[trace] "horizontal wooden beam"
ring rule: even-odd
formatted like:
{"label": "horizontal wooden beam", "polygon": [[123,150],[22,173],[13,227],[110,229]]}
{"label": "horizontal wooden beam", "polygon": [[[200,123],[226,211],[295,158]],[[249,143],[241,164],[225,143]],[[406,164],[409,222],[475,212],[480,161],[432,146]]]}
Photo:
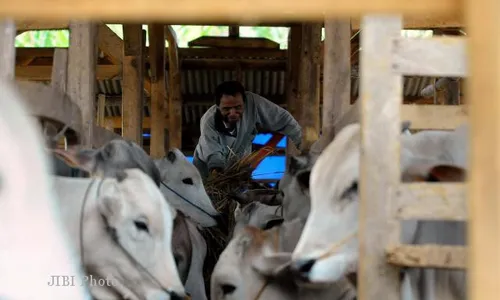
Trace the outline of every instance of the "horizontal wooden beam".
{"label": "horizontal wooden beam", "polygon": [[394,192],[394,205],[396,205],[396,218],[403,220],[415,219],[422,220],[434,220],[465,221],[467,218],[467,210],[465,194],[465,188],[464,184],[458,183],[411,183],[409,184],[401,184]]}
{"label": "horizontal wooden beam", "polygon": [[439,1],[431,0],[407,1],[381,0],[377,1],[367,0],[338,0],[333,6],[331,0],[318,0],[314,1],[302,0],[293,1],[281,0],[275,1],[257,0],[241,0],[236,3],[230,0],[215,0],[207,6],[205,0],[188,0],[184,1],[162,0],[149,0],[146,6],[142,0],[130,0],[125,3],[121,0],[107,0],[97,5],[95,1],[89,0],[76,1],[64,0],[47,0],[42,5],[36,0],[28,0],[8,1],[2,0],[0,7],[0,16],[13,18],[20,21],[29,19],[44,21],[53,20],[63,21],[71,19],[84,19],[93,21],[110,20],[120,20],[124,22],[151,22],[155,21],[173,24],[188,23],[193,20],[197,22],[233,22],[238,23],[245,20],[245,16],[252,16],[251,19],[262,21],[282,22],[323,20],[327,17],[346,17],[377,13],[400,13],[406,16],[425,16],[445,19],[462,15],[463,8],[462,0],[443,0]]}
{"label": "horizontal wooden beam", "polygon": [[[179,48],[179,55],[181,59],[196,58],[243,58],[247,57],[258,58],[286,59],[288,51],[279,49],[261,49],[229,48]],[[54,49],[56,48],[44,48],[22,47],[18,47],[16,50],[16,57],[53,57]],[[149,47],[146,47],[146,57],[149,57]],[[165,50],[168,57],[168,46]]]}
{"label": "horizontal wooden beam", "polygon": [[[463,19],[459,16],[448,15],[450,16],[409,16],[404,19],[404,29],[422,29],[445,28],[451,28],[464,27]],[[263,22],[248,20],[243,20],[236,22],[226,22],[196,21],[186,22],[182,24],[173,24],[175,25],[198,26],[202,25],[209,26],[251,26],[274,27],[289,27],[293,24],[289,22]],[[65,20],[60,20],[58,21],[22,21],[16,22],[16,28],[18,31],[41,30],[68,29],[69,22]],[[360,30],[360,18],[355,17],[351,19],[352,29],[355,30]],[[106,24],[121,24],[125,21],[110,20],[103,22]]]}
{"label": "horizontal wooden beam", "polygon": [[[51,81],[52,66],[16,66],[15,74],[16,78],[20,80],[41,81]],[[97,80],[101,80],[113,78],[121,73],[121,66],[113,65],[98,65],[97,67],[96,74]]]}
{"label": "horizontal wooden beam", "polygon": [[467,73],[467,60],[468,62],[467,52],[466,37],[438,37],[436,38],[423,39],[411,38],[399,38],[394,40],[393,49],[394,60],[392,65],[394,70],[399,73],[405,75],[429,76],[442,77],[466,77]]}
{"label": "horizontal wooden beam", "polygon": [[401,119],[407,121],[411,121],[411,128],[420,130],[427,129],[432,129],[451,130],[466,122],[468,118],[467,113],[467,109],[465,105],[416,105],[406,104],[401,106]]}
{"label": "horizontal wooden beam", "polygon": [[466,248],[462,246],[448,246],[425,244],[427,245],[400,245],[389,247],[387,251],[387,258],[388,262],[394,265],[411,267],[430,268],[457,269],[462,269],[466,268]]}
{"label": "horizontal wooden beam", "polygon": [[187,43],[189,47],[203,47],[226,48],[235,48],[242,49],[240,48],[275,49],[280,49],[280,44],[272,40],[267,38],[255,37],[241,37],[219,36],[202,36]]}

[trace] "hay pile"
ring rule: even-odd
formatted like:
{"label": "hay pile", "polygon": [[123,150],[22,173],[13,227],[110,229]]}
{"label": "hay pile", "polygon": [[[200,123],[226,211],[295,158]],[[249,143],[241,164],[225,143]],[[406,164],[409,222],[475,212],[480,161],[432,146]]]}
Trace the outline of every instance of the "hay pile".
{"label": "hay pile", "polygon": [[204,265],[204,275],[207,292],[209,296],[210,278],[213,269],[221,253],[224,249],[229,241],[229,236],[235,226],[234,211],[236,207],[236,201],[232,200],[231,194],[235,194],[247,189],[252,186],[252,181],[251,176],[257,165],[266,157],[275,152],[274,148],[264,147],[238,160],[233,158],[228,161],[235,161],[221,173],[214,176],[211,174],[204,183],[205,188],[215,207],[222,214],[222,223],[218,226],[205,229],[201,232],[207,243],[207,256]]}

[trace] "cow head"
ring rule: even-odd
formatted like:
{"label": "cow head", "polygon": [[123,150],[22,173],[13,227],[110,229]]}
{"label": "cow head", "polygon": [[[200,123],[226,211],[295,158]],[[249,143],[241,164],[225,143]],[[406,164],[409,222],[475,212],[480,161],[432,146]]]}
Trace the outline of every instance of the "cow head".
{"label": "cow head", "polygon": [[173,300],[185,296],[185,292],[176,269],[176,265],[172,252],[172,232],[175,210],[171,208],[156,185],[148,176],[138,169],[129,169],[118,173],[112,178],[105,178],[97,188],[96,204],[89,203],[86,210],[88,221],[84,223],[83,252],[85,265],[88,273],[97,277],[108,278],[112,279],[111,286],[92,286],[92,292],[95,298],[108,298],[118,295],[125,298],[136,299],[143,297],[150,299],[168,298],[167,290]]}
{"label": "cow head", "polygon": [[269,277],[277,279],[287,273],[285,271],[290,258],[290,253],[280,253],[282,238],[280,234],[279,226],[267,231],[251,226],[246,226],[236,233],[225,249],[221,254],[212,274],[211,281],[211,299],[216,300],[254,300],[260,292],[259,300],[274,299],[291,299],[297,289],[292,284],[286,285],[280,284],[276,282],[268,283]]}
{"label": "cow head", "polygon": [[280,214],[281,206],[273,206],[267,205],[257,201],[251,202],[245,205],[238,203],[234,212],[235,224],[233,234],[248,225],[256,227],[265,230],[281,224],[284,220]]}
{"label": "cow head", "polygon": [[219,217],[219,212],[215,209],[211,200],[206,192],[200,173],[194,165],[190,163],[179,149],[171,149],[164,158],[155,161],[156,165],[160,171],[161,181],[162,179],[161,190],[172,206],[181,211],[195,222],[204,227],[209,227],[217,225],[215,218]]}
{"label": "cow head", "polygon": [[313,154],[309,154],[307,155],[295,156],[291,157],[287,170],[284,175],[279,184],[279,188],[283,194],[283,215],[285,220],[292,220],[298,217],[304,220],[307,219],[310,208],[309,181],[310,173],[317,156]]}
{"label": "cow head", "polygon": [[[358,211],[359,198],[358,187],[360,163],[360,124],[353,124],[344,128],[330,145],[323,152],[312,169],[311,176],[311,211],[297,246],[294,251],[291,269],[303,280],[316,283],[336,281],[349,274],[357,271],[358,255],[358,243],[357,234],[359,209]],[[463,171],[459,168],[440,165],[436,163],[425,168],[408,168],[405,173],[409,170],[421,170],[421,173],[413,174],[414,178],[422,180],[446,181],[463,179]]]}
{"label": "cow head", "polygon": [[160,185],[161,177],[159,171],[151,158],[140,146],[133,142],[120,139],[114,139],[98,149],[85,149],[79,150],[76,154],[66,153],[65,156],[70,156],[70,160],[74,161],[83,169],[91,174],[99,176],[113,176],[117,173],[125,169],[138,168],[151,177],[158,187]]}

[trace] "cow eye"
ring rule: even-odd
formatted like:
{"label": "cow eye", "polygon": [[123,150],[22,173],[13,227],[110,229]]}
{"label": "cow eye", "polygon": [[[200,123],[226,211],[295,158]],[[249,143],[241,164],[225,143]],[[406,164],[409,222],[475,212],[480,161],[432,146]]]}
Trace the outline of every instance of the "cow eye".
{"label": "cow eye", "polygon": [[139,231],[144,231],[148,233],[149,233],[149,230],[147,224],[143,221],[136,220],[135,222],[134,220],[134,224]]}
{"label": "cow eye", "polygon": [[350,196],[352,195],[350,194],[357,193],[358,191],[358,181],[353,181],[351,185],[344,191],[341,197],[341,199],[346,198]]}
{"label": "cow eye", "polygon": [[227,295],[231,294],[235,291],[236,287],[234,285],[230,284],[222,284],[221,287],[221,289],[223,293],[223,295]]}
{"label": "cow eye", "polygon": [[182,179],[182,181],[183,183],[188,185],[192,185],[194,184],[192,178],[186,178]]}

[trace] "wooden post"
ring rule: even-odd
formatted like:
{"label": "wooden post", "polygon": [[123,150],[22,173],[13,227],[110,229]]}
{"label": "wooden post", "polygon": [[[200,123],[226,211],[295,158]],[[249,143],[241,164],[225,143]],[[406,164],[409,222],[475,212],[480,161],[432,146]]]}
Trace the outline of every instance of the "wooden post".
{"label": "wooden post", "polygon": [[51,78],[51,86],[64,94],[67,92],[68,78],[68,49],[56,48],[54,51],[54,55],[53,62]]}
{"label": "wooden post", "polygon": [[300,78],[298,88],[299,100],[296,107],[300,107],[300,115],[299,122],[303,130],[302,144],[301,148],[304,150],[309,150],[310,146],[318,139],[320,128],[319,89],[319,77],[320,67],[321,29],[322,27],[320,23],[305,23],[301,25],[302,37],[300,56],[300,64],[299,68]]}
{"label": "wooden post", "polygon": [[16,53],[15,44],[16,29],[14,21],[10,19],[4,19],[0,25],[0,51],[2,54],[2,59],[0,59],[0,77],[6,78],[14,80],[15,74]]}
{"label": "wooden post", "polygon": [[[287,109],[295,119],[299,120],[299,115],[296,109],[296,106],[299,100],[298,90],[299,78],[300,73],[299,73],[302,33],[300,25],[295,24],[290,27],[288,38],[288,46],[287,53],[288,51],[287,72],[286,99]],[[299,152],[291,140],[287,138],[286,154],[287,160],[286,166],[288,166],[289,158],[299,154]]]}
{"label": "wooden post", "polygon": [[403,79],[401,75],[394,72],[392,68],[392,46],[393,38],[399,37],[402,26],[402,19],[397,16],[367,16],[362,19],[361,52],[361,84],[360,89],[362,102],[360,176],[359,248],[358,285],[358,298],[365,300],[377,299],[392,300],[400,300],[399,275],[398,268],[388,265],[386,261],[386,249],[387,245],[399,242],[399,235],[393,234],[399,223],[392,216],[388,195],[391,190],[398,186],[400,181],[399,146],[399,140],[401,128],[400,119],[400,111]]}
{"label": "wooden post", "polygon": [[[102,127],[106,127],[105,124],[105,109],[106,99],[106,95],[103,94],[99,94],[98,97],[97,116],[97,126]],[[112,129],[109,131],[113,131],[113,129]],[[105,128],[107,129],[109,130],[109,128]]]}
{"label": "wooden post", "polygon": [[122,136],[126,139],[134,142],[142,146],[142,134],[143,130],[142,126],[144,99],[144,73],[145,65],[143,49],[143,39],[142,24],[123,24],[124,39],[123,56],[123,82],[122,87],[123,91],[122,102]]}
{"label": "wooden post", "polygon": [[169,124],[168,128],[169,148],[175,148],[182,149],[182,106],[181,83],[181,76],[177,38],[175,32],[172,26],[168,25],[166,28],[166,35],[169,45],[168,50],[169,64],[168,109],[168,118]]}
{"label": "wooden post", "polygon": [[165,143],[165,129],[167,112],[166,105],[166,92],[165,69],[165,32],[164,25],[158,24],[149,24],[149,39],[150,43],[149,48],[149,53],[151,69],[151,131],[150,154],[153,158],[160,158],[165,156],[165,148],[169,147]]}
{"label": "wooden post", "polygon": [[323,106],[321,144],[321,150],[332,141],[335,135],[334,123],[349,109],[351,98],[351,41],[351,31],[350,20],[335,19],[335,20],[325,20],[324,60],[323,73]]}
{"label": "wooden post", "polygon": [[239,26],[229,26],[229,37],[236,38],[238,38],[240,34],[239,30]]}
{"label": "wooden post", "polygon": [[470,75],[466,80],[467,96],[467,103],[470,103],[470,118],[471,122],[470,133],[470,171],[468,179],[468,200],[467,204],[469,220],[467,227],[468,236],[467,275],[467,299],[479,300],[493,300],[498,298],[500,271],[500,188],[498,181],[500,177],[500,87],[498,83],[500,79],[500,2],[496,0],[483,0],[477,1],[467,0],[465,4],[465,11],[468,33],[468,47]]}
{"label": "wooden post", "polygon": [[93,145],[93,132],[95,124],[95,89],[97,56],[97,25],[89,22],[70,22],[70,44],[68,56],[68,83],[67,92],[71,99],[80,107],[82,114],[82,146],[91,148]]}

